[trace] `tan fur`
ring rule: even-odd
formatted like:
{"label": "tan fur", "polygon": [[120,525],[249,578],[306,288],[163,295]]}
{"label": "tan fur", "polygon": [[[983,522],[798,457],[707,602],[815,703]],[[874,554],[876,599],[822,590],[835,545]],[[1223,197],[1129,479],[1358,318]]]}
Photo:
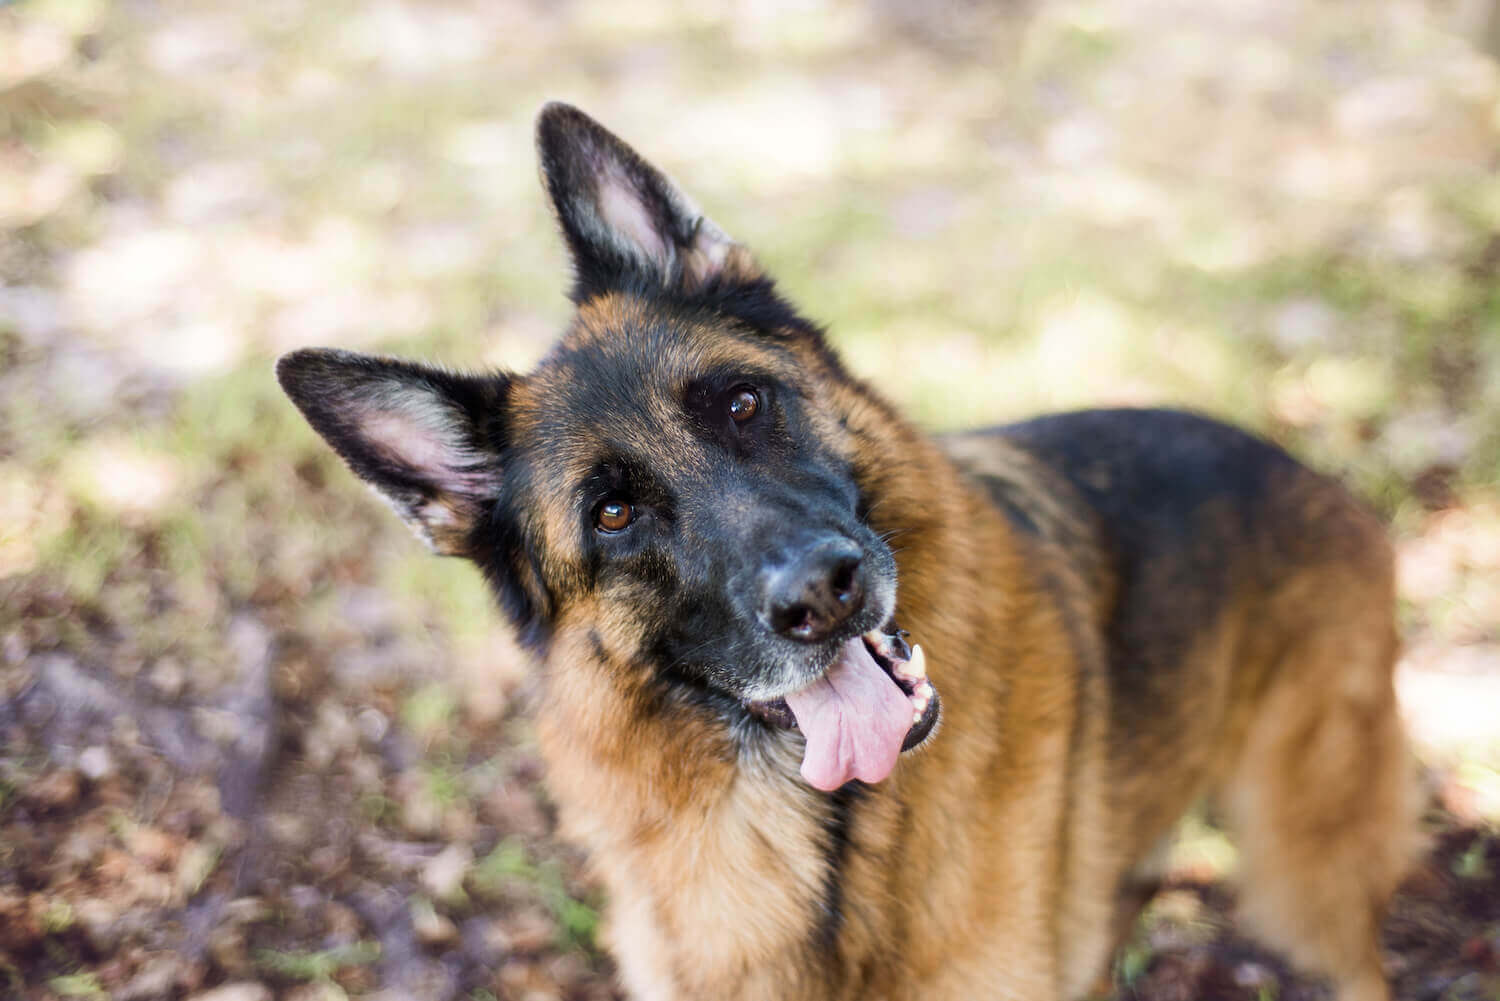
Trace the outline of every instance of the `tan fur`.
{"label": "tan fur", "polygon": [[[1307,968],[1337,976],[1346,1001],[1376,1001],[1385,996],[1374,936],[1382,906],[1410,855],[1411,782],[1389,681],[1394,648],[1389,553],[1378,526],[1332,486],[1311,476],[1288,485],[1287,518],[1320,518],[1335,525],[1326,552],[1289,552],[1286,578],[1265,594],[1248,586],[1221,621],[1202,624],[1193,659],[1197,684],[1172,694],[1123,758],[1107,733],[1109,692],[1100,630],[1116,585],[1094,553],[1091,530],[1040,466],[1004,447],[955,438],[949,448],[972,470],[995,465],[1026,482],[1041,540],[1023,540],[951,459],[813,349],[803,348],[799,378],[816,382],[828,406],[819,426],[842,443],[874,505],[870,521],[892,537],[900,568],[899,620],[928,651],[931,677],[945,697],[943,730],[860,802],[849,836],[854,846],[840,872],[843,919],[834,945],[815,941],[827,864],[820,840],[830,821],[827,799],[798,780],[795,736],[770,744],[764,760],[738,760],[727,734],[685,708],[647,700],[628,595],[573,608],[559,625],[539,734],[567,834],[582,843],[611,895],[609,942],[631,994],[641,999],[1076,999],[1105,971],[1119,929],[1117,893],[1194,799],[1217,794],[1242,838],[1247,862],[1247,916]],[[582,333],[620,321],[628,303],[607,303],[608,319],[578,325]]]}
{"label": "tan fur", "polygon": [[[629,995],[641,1001],[1074,1001],[1107,973],[1111,953],[1144,901],[1162,848],[1182,814],[1203,799],[1226,818],[1243,851],[1245,916],[1266,941],[1334,981],[1340,1001],[1385,1001],[1377,933],[1383,909],[1414,848],[1414,786],[1390,678],[1397,649],[1391,552],[1380,525],[1337,485],[1234,430],[1182,414],[1090,413],[937,440],[918,433],[877,392],[844,372],[819,332],[773,292],[750,257],[634,152],[578,110],[551,104],[538,119],[543,175],[574,259],[576,317],[562,341],[532,374],[466,378],[336,351],[297,351],[278,362],[278,378],[312,423],[437,549],[476,559],[544,669],[537,732],[565,834],[584,847],[610,898],[606,937]],[[878,783],[820,792],[799,775],[805,740],[764,705],[816,680],[804,649],[770,677],[756,641],[814,642],[774,620],[761,582],[804,516],[860,532],[863,560],[879,557],[881,602],[860,605],[921,643],[943,709],[940,727]],[[742,420],[722,400],[751,390],[757,413]],[[598,520],[605,503],[629,509],[625,530]],[[705,635],[727,651],[693,660]],[[853,636],[825,632],[817,643],[856,645]]]}

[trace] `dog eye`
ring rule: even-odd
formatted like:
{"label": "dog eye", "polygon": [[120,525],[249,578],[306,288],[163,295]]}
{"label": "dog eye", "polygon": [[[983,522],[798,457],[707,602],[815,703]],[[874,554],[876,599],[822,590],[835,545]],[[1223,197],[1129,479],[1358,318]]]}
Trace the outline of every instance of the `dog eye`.
{"label": "dog eye", "polygon": [[746,386],[740,386],[731,391],[728,398],[727,409],[730,417],[737,425],[743,425],[755,416],[761,405],[760,397],[752,387]]}
{"label": "dog eye", "polygon": [[599,530],[606,533],[618,533],[630,525],[634,518],[634,509],[629,503],[618,500],[609,500],[600,505],[595,514],[596,525]]}

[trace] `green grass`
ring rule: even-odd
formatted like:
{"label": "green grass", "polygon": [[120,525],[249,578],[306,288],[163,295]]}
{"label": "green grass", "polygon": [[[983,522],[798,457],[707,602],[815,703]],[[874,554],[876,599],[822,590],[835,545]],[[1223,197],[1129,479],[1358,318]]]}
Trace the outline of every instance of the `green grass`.
{"label": "green grass", "polygon": [[1154,952],[1148,942],[1134,941],[1121,948],[1115,960],[1115,982],[1126,991],[1133,989],[1140,977],[1147,971],[1154,956]]}
{"label": "green grass", "polygon": [[107,999],[110,995],[103,987],[97,974],[90,971],[52,977],[47,982],[48,987],[62,997],[71,998],[84,998]]}
{"label": "green grass", "polygon": [[53,935],[63,933],[73,927],[75,918],[72,907],[65,899],[55,898],[50,901],[42,917],[42,926],[44,934]]}
{"label": "green grass", "polygon": [[314,951],[284,951],[269,949],[257,950],[254,961],[259,969],[293,980],[309,982],[330,980],[341,970],[348,967],[368,965],[377,961],[381,953],[379,944],[372,941],[360,941],[349,945]]}
{"label": "green grass", "polygon": [[401,707],[401,720],[406,729],[425,744],[430,745],[437,737],[450,735],[456,721],[458,706],[456,697],[449,687],[441,682],[432,682],[419,688],[406,697]]}
{"label": "green grass", "polygon": [[478,893],[494,896],[510,885],[521,885],[536,895],[551,912],[559,927],[559,945],[564,948],[592,949],[599,919],[598,911],[594,906],[569,894],[561,867],[555,860],[531,861],[524,846],[519,840],[509,839],[500,843],[471,869],[470,880]]}
{"label": "green grass", "polygon": [[1491,875],[1490,866],[1487,859],[1489,840],[1482,835],[1476,835],[1469,847],[1454,859],[1452,866],[1454,874],[1462,879],[1480,881],[1488,880]]}
{"label": "green grass", "polygon": [[467,786],[462,768],[445,755],[440,755],[422,764],[422,768],[428,792],[440,806],[447,807],[467,797]]}

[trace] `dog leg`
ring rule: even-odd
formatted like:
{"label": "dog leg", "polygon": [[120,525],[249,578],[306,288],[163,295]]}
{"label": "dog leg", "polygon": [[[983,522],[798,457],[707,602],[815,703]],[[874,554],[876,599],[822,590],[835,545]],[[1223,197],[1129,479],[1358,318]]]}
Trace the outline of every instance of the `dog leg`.
{"label": "dog leg", "polygon": [[1322,616],[1297,637],[1277,665],[1221,800],[1242,852],[1243,915],[1262,940],[1283,950],[1300,966],[1332,977],[1340,1001],[1388,1001],[1390,994],[1381,967],[1379,930],[1389,898],[1414,856],[1415,780],[1390,678],[1397,645],[1391,621],[1388,582],[1344,579],[1320,588]]}

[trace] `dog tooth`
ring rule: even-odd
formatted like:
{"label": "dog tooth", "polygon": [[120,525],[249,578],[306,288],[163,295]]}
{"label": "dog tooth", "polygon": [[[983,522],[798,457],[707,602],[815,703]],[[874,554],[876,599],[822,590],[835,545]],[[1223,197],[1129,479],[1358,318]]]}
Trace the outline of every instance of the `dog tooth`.
{"label": "dog tooth", "polygon": [[923,711],[915,711],[912,718],[913,725],[920,723],[922,718],[924,714]]}
{"label": "dog tooth", "polygon": [[910,660],[901,667],[902,673],[908,676],[918,678],[926,678],[925,655],[921,646],[917,644],[912,647],[912,654]]}

